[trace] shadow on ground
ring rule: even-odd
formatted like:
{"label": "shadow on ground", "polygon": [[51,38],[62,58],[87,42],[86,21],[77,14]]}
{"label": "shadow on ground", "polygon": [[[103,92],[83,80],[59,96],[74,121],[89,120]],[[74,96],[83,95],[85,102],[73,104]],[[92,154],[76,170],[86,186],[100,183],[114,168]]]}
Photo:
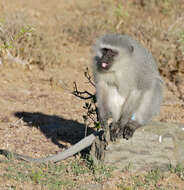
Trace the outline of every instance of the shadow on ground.
{"label": "shadow on ground", "polygon": [[85,135],[85,131],[87,130],[87,136],[95,131],[91,128],[87,127],[83,124],[80,123],[76,121],[63,119],[63,118],[56,115],[48,115],[38,112],[15,112],[15,116],[22,119],[29,127],[35,127],[39,129],[46,137],[51,139],[53,143],[57,145],[61,148],[62,148],[66,147],[59,143],[60,140],[68,143],[73,144],[77,143],[79,140],[83,139]]}

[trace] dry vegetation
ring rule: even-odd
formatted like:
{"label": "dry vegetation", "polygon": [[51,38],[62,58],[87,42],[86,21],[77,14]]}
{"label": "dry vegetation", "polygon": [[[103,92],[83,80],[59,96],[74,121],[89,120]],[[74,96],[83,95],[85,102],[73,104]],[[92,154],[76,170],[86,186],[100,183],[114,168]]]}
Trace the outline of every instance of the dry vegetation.
{"label": "dry vegetation", "polygon": [[[37,1],[27,0],[25,5],[23,0],[15,0],[16,4],[12,4],[11,0],[1,0],[0,5],[0,75],[2,79],[0,83],[0,124],[1,148],[7,148],[32,155],[42,156],[53,153],[65,148],[74,143],[84,135],[83,119],[84,111],[82,107],[83,101],[74,98],[66,89],[72,89],[72,82],[76,80],[81,88],[94,91],[85,81],[83,74],[86,67],[90,65],[91,54],[90,49],[94,39],[98,36],[107,32],[115,32],[128,34],[139,40],[152,51],[158,62],[160,72],[166,84],[166,103],[162,107],[159,120],[184,122],[184,115],[183,111],[184,99],[184,7],[183,0],[98,0],[94,1],[86,0],[71,0],[70,2],[54,0]],[[128,166],[123,172],[115,173],[112,168],[100,165],[93,166],[90,159],[84,160],[78,157],[53,165],[33,165],[13,160],[0,162],[0,189],[89,189],[91,188],[80,184],[104,184],[103,189],[119,189],[123,190],[150,189],[164,190],[169,189],[183,189],[184,183],[184,169],[179,166],[175,168],[169,167],[167,172],[156,170],[143,173],[130,173]],[[61,125],[71,123],[71,127],[76,124],[81,130],[70,128],[74,135],[67,134],[68,129],[63,131],[54,128],[48,134],[42,127],[53,123],[53,126]],[[17,114],[20,110],[28,113],[26,119],[20,116],[17,123]],[[98,189],[102,186],[93,185],[91,189]],[[43,117],[36,112],[41,112]]]}

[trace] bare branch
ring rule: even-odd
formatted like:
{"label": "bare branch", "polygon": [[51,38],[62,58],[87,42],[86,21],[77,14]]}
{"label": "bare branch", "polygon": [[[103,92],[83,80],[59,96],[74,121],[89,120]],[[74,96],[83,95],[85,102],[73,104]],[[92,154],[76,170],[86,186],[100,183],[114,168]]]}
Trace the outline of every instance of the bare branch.
{"label": "bare branch", "polygon": [[89,73],[88,67],[87,67],[85,72],[84,73],[85,77],[87,78],[89,83],[93,86],[95,87],[95,84],[93,82]]}
{"label": "bare branch", "polygon": [[71,93],[78,97],[82,99],[88,100],[86,99],[92,99],[94,95],[85,90],[86,91],[78,91],[77,85],[75,81],[74,84],[74,91]]}

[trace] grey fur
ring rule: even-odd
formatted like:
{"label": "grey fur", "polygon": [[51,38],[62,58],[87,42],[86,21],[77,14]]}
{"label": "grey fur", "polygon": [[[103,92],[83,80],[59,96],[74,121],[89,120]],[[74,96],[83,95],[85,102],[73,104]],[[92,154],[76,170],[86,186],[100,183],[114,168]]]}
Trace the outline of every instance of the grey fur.
{"label": "grey fur", "polygon": [[88,147],[92,144],[96,137],[96,134],[91,134],[80,141],[74,145],[70,147],[70,148],[63,152],[60,152],[55,155],[50,156],[43,158],[32,158],[28,156],[24,155],[22,155],[15,153],[11,152],[7,150],[0,149],[0,154],[2,154],[6,156],[7,157],[12,157],[16,159],[24,160],[29,162],[38,163],[55,162],[57,162],[66,159],[75,154]]}
{"label": "grey fur", "polygon": [[[150,52],[139,43],[128,35],[112,34],[107,34],[97,39],[94,49],[93,70],[96,86],[97,97],[97,101],[101,123],[105,126],[109,118],[113,118],[113,123],[118,124],[119,128],[124,128],[133,115],[134,115],[135,120],[139,125],[143,125],[150,121],[153,116],[159,112],[160,106],[162,99],[162,83],[155,60]],[[102,58],[102,48],[112,49],[113,50],[118,51],[118,55],[115,58],[114,62],[111,67],[107,70],[99,70],[97,66]]]}

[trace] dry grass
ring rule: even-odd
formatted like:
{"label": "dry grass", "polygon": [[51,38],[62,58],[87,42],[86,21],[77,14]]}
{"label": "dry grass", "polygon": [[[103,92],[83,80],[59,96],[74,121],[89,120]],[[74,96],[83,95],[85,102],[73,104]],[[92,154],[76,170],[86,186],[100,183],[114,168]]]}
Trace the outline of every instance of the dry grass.
{"label": "dry grass", "polygon": [[26,20],[26,16],[22,14],[16,14],[11,16],[9,16],[1,19],[0,26],[0,54],[4,62],[18,63],[23,64],[36,64],[41,67],[48,65],[56,65],[60,64],[61,60],[61,52],[57,48],[55,39],[47,35],[42,31],[35,27],[33,23],[29,23]]}
{"label": "dry grass", "polygon": [[1,161],[0,170],[1,168],[0,179],[1,184],[0,187],[2,189],[42,189],[46,190],[48,189],[57,190],[61,189],[65,190],[70,189],[88,189],[89,186],[86,184],[93,184],[93,188],[97,188],[96,184],[103,184],[103,189],[126,190],[137,190],[135,189],[144,190],[170,190],[183,189],[184,172],[184,168],[180,166],[175,167],[177,168],[168,167],[168,171],[161,171],[157,169],[142,173],[132,173],[127,167],[123,171],[115,172],[113,168],[105,166],[101,164],[93,165],[91,160],[83,160],[79,158],[71,159],[66,162],[55,164],[29,164],[25,162],[20,162],[13,160],[5,161]]}
{"label": "dry grass", "polygon": [[27,62],[31,64],[35,63],[43,66],[46,65],[60,64],[66,61],[66,58],[69,54],[65,47],[76,43],[80,46],[83,46],[91,44],[97,36],[107,32],[112,32],[125,33],[133,36],[140,41],[153,52],[154,56],[157,58],[161,73],[166,77],[171,78],[173,71],[177,69],[181,71],[183,67],[184,44],[183,33],[184,26],[183,22],[184,18],[183,10],[184,6],[181,0],[166,0],[158,1],[154,0],[146,1],[142,0],[128,1],[118,1],[109,0],[105,1],[97,1],[93,3],[89,1],[80,1],[71,6],[73,13],[66,18],[61,15],[57,15],[52,22],[52,26],[49,30],[47,25],[41,25],[41,28],[38,23],[30,22],[31,18],[27,19],[28,16],[21,14],[1,18],[0,33],[0,37],[1,49],[8,49],[14,57],[19,57]]}

